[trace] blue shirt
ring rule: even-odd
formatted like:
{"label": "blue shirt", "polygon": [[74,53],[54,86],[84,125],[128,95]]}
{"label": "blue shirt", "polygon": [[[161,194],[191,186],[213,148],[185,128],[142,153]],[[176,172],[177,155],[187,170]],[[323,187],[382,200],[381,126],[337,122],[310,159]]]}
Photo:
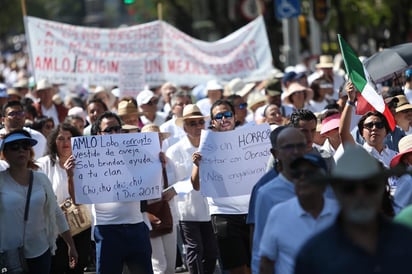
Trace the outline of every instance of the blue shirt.
{"label": "blue shirt", "polygon": [[412,230],[400,224],[397,224],[385,219],[380,219],[377,249],[376,254],[370,254],[350,240],[345,233],[338,217],[336,222],[329,228],[315,236],[306,243],[298,254],[295,266],[295,274],[363,274],[375,273],[388,274],[406,274],[412,273],[412,268],[410,262],[412,255]]}
{"label": "blue shirt", "polygon": [[246,221],[247,224],[255,224],[255,210],[257,193],[260,188],[265,185],[278,175],[278,172],[274,169],[276,168],[271,168],[268,172],[263,175],[254,186],[251,193],[249,204],[249,209]]}
{"label": "blue shirt", "polygon": [[259,269],[259,263],[260,261],[258,251],[259,253],[259,248],[260,242],[269,213],[273,206],[285,201],[291,198],[295,197],[295,192],[293,183],[286,179],[281,172],[279,175],[260,188],[258,191],[256,199],[255,218],[255,227],[253,236],[252,259],[251,268],[252,266],[252,273],[258,273]]}

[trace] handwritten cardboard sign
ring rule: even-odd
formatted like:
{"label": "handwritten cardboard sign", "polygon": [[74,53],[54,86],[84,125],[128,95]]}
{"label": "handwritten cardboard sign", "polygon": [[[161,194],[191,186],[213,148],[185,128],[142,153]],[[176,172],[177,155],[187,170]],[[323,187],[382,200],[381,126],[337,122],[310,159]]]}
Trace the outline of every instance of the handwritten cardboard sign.
{"label": "handwritten cardboard sign", "polygon": [[[25,16],[25,26],[35,79],[48,78],[51,82],[60,83],[87,83],[91,85],[118,86],[124,87],[126,94],[130,92],[130,76],[139,72],[137,83],[152,86],[160,85],[165,82],[170,81],[178,85],[187,85],[191,86],[203,83],[211,79],[217,79],[227,81],[239,77],[247,81],[257,81],[266,79],[268,71],[273,70],[271,53],[263,18],[261,16],[235,32],[224,38],[214,42],[201,41],[187,35],[165,22],[157,21],[119,29],[108,29],[76,26]],[[134,67],[133,62],[138,65]]]}
{"label": "handwritten cardboard sign", "polygon": [[120,134],[76,137],[71,139],[72,151],[76,161],[74,173],[74,183],[76,202],[84,204],[116,202],[122,202],[143,200],[159,198],[162,190],[161,183],[161,164],[159,158],[160,147],[158,133],[134,133],[130,134]]}
{"label": "handwritten cardboard sign", "polygon": [[250,194],[254,185],[258,180],[266,171],[266,165],[271,154],[270,150],[271,146],[270,141],[270,127],[266,124],[247,127],[242,127],[236,130],[225,132],[202,131],[200,146],[200,151],[202,155],[202,159],[200,165],[200,179],[201,193],[207,197],[220,197],[237,196]]}

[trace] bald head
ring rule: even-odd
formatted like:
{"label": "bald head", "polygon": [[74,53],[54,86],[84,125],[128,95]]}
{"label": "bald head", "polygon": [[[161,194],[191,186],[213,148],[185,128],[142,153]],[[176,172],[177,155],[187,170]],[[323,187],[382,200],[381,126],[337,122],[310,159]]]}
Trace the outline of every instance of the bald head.
{"label": "bald head", "polygon": [[305,135],[299,129],[291,127],[289,127],[284,129],[278,134],[277,139],[277,148],[280,148],[286,144],[289,144],[306,143]]}

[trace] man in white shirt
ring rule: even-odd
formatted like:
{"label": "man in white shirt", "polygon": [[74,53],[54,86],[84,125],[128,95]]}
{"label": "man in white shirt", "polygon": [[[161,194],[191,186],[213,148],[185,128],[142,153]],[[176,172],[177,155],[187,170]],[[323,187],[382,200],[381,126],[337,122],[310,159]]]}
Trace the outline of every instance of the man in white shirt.
{"label": "man in white shirt", "polygon": [[[149,230],[144,221],[140,206],[140,201],[132,202],[118,202],[94,204],[92,212],[94,216],[94,237],[96,244],[96,273],[105,274],[109,274],[122,273],[124,263],[131,273],[153,274],[151,258],[152,249],[150,242]],[[114,112],[104,112],[96,121],[93,125],[92,130],[92,135],[97,135],[116,134],[121,132],[121,120]]]}
{"label": "man in white shirt", "polygon": [[259,273],[266,274],[278,273],[287,274],[293,274],[295,258],[301,246],[314,234],[332,224],[336,217],[338,212],[338,206],[336,202],[323,196],[326,186],[324,181],[320,182],[312,179],[318,175],[320,176],[326,174],[327,168],[326,163],[320,155],[310,154],[305,154],[304,156],[295,160],[290,164],[293,171],[293,178],[295,189],[296,197],[279,204],[272,208],[269,214],[260,244],[259,253],[261,258],[260,263],[260,269]]}
{"label": "man in white shirt", "polygon": [[[197,191],[191,189],[191,184],[188,179],[186,183],[192,191],[178,196],[179,222],[182,233],[187,255],[186,261],[191,273],[213,273],[215,268],[218,251],[217,244],[213,230],[207,200]],[[192,170],[192,154],[197,151],[200,143],[201,132],[205,127],[205,117],[196,105],[190,104],[184,108],[182,117],[176,118],[176,125],[182,128],[186,134],[181,140],[169,148],[166,152],[166,156],[172,160],[176,168],[176,178],[179,182],[190,177]]]}

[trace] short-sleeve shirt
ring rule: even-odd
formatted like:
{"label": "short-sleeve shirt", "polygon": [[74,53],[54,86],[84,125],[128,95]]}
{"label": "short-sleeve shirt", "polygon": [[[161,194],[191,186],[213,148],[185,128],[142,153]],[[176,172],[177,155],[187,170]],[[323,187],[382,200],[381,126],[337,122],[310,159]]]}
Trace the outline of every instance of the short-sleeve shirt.
{"label": "short-sleeve shirt", "polygon": [[379,230],[376,254],[372,255],[357,245],[344,233],[341,222],[339,217],[333,225],[309,240],[302,248],[298,254],[295,265],[295,274],[355,274],[377,273],[386,274],[407,274],[411,273],[411,266],[410,261],[412,257],[412,231],[403,225],[394,223],[381,217],[379,225]]}

